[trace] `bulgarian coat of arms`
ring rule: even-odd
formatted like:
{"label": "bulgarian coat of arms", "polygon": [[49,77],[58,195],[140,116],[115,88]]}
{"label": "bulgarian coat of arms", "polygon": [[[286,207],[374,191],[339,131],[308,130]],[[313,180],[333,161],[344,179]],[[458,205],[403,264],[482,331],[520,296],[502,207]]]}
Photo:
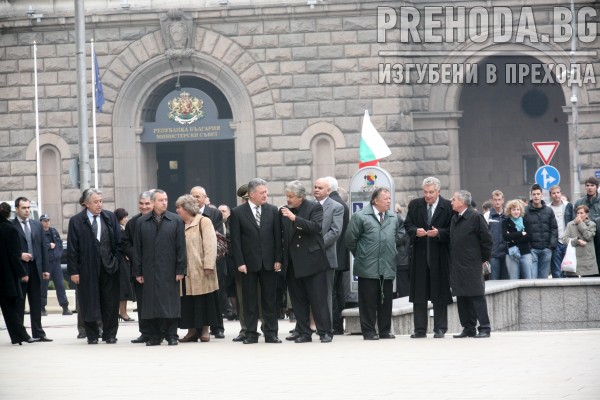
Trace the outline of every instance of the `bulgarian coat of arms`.
{"label": "bulgarian coat of arms", "polygon": [[204,112],[202,109],[203,105],[203,101],[196,97],[192,97],[188,92],[183,91],[179,96],[172,99],[168,104],[170,110],[169,115],[169,119],[177,122],[180,124],[191,124],[199,119],[204,117]]}

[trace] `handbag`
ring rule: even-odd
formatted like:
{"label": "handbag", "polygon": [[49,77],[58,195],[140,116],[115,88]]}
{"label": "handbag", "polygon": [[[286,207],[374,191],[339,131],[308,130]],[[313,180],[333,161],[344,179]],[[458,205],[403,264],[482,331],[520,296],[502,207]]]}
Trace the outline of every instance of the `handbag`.
{"label": "handbag", "polygon": [[[223,234],[217,231],[215,231],[217,242],[217,258],[216,256],[217,261],[221,260],[222,259],[227,255],[229,247],[227,239]],[[201,224],[199,224],[199,228],[201,237],[202,239],[202,231]],[[205,218],[203,215],[200,219]]]}
{"label": "handbag", "polygon": [[485,261],[482,265],[483,274],[484,276],[492,274],[491,273],[491,266],[489,262],[487,261]]}
{"label": "handbag", "polygon": [[518,246],[514,245],[516,246],[509,247],[508,250],[509,256],[513,258],[514,259],[512,260],[519,261],[521,257],[521,254]]}
{"label": "handbag", "polygon": [[571,243],[574,239],[570,239],[567,247],[566,252],[561,264],[561,271],[575,273],[577,268],[576,249]]}

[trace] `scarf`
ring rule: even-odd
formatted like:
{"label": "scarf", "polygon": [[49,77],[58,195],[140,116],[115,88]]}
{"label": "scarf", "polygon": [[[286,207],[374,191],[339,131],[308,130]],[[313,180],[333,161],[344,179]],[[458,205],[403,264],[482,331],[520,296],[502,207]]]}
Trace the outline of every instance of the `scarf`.
{"label": "scarf", "polygon": [[521,232],[524,230],[524,226],[523,217],[521,217],[521,216],[515,219],[513,216],[510,217],[513,222],[514,223],[517,230],[517,231]]}

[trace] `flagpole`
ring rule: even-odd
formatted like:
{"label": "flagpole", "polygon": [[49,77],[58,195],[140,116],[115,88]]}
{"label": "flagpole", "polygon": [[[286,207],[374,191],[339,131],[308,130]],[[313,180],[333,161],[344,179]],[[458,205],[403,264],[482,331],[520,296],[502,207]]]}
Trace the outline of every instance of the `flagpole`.
{"label": "flagpole", "polygon": [[42,201],[41,178],[40,153],[39,132],[39,121],[38,98],[38,85],[37,62],[37,46],[36,41],[33,42],[34,64],[34,98],[35,120],[36,146],[36,173],[37,189],[38,211],[41,216],[42,213]]}
{"label": "flagpole", "polygon": [[92,113],[93,135],[93,146],[94,168],[94,187],[98,190],[98,171],[97,148],[96,121],[96,86],[95,77],[96,73],[95,68],[95,57],[94,40],[92,37],[91,42],[91,63],[92,85]]}

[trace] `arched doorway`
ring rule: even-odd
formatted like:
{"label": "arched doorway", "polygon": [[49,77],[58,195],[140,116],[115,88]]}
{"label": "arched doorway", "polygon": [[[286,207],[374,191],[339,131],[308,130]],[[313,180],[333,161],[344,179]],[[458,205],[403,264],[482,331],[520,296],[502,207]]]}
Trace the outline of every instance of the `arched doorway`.
{"label": "arched doorway", "polygon": [[[561,185],[564,194],[569,192],[571,178],[570,173],[568,118],[562,108],[566,104],[562,89],[558,83],[532,83],[529,75],[522,83],[507,83],[505,74],[507,64],[541,64],[538,59],[528,56],[493,56],[480,61],[478,83],[465,84],[460,95],[459,108],[463,113],[459,121],[459,132],[458,136],[460,160],[459,159],[461,187],[472,192],[475,201],[479,204],[489,198],[493,190],[498,189],[503,191],[507,199],[523,196],[528,197],[530,185],[534,183],[534,174],[541,163],[531,143],[539,141],[557,141],[561,143],[551,163],[561,172]],[[497,68],[497,81],[493,84],[487,83],[484,74],[486,64],[494,64]]]}
{"label": "arched doorway", "polygon": [[[173,141],[148,144],[144,144],[147,152],[155,152],[157,168],[156,186],[166,191],[170,196],[169,209],[174,210],[175,199],[181,195],[188,193],[193,186],[203,186],[214,205],[225,204],[232,206],[236,204],[235,192],[236,188],[235,150],[234,139],[210,140],[202,137],[196,140]],[[213,117],[220,120],[232,118],[232,111],[228,101],[222,91],[207,80],[192,75],[170,78],[157,86],[147,99],[142,110],[142,120],[143,124],[156,122],[157,116],[157,107],[162,100],[175,90],[179,91],[183,88],[194,88],[206,93],[215,104],[218,115]]]}

